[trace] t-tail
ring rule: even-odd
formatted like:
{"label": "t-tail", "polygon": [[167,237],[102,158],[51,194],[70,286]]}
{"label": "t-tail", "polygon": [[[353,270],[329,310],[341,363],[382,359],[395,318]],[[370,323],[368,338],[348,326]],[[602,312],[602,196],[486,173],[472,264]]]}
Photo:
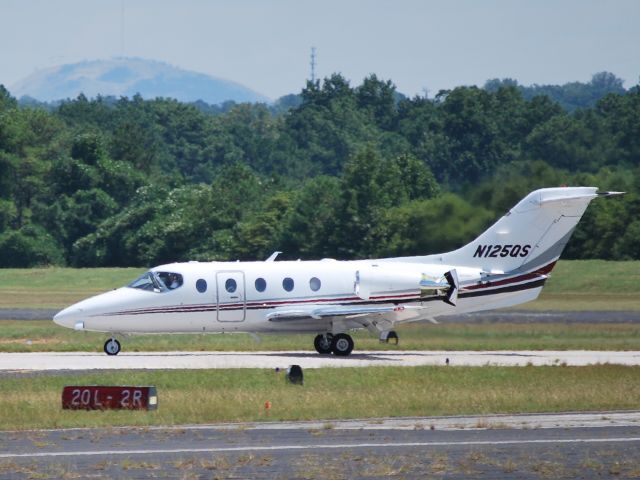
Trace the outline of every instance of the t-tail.
{"label": "t-tail", "polygon": [[442,254],[408,258],[403,261],[431,263],[475,268],[492,275],[535,272],[541,274],[549,273],[557,261],[590,202],[597,197],[615,195],[623,192],[598,192],[596,187],[561,187],[540,189],[530,193],[488,229],[473,241],[457,250]]}
{"label": "t-tail", "polygon": [[[616,195],[622,192],[599,192],[593,187],[543,188],[530,193],[487,230],[470,243],[454,251],[434,255],[386,259],[392,262],[419,263],[424,265],[425,272],[420,284],[424,300],[439,299],[456,308],[456,313],[478,311],[517,305],[533,300],[538,296],[546,280],[591,201],[600,196]],[[453,311],[433,306],[431,316],[448,315]],[[432,295],[433,288],[439,289],[440,294]],[[432,280],[439,274],[445,276],[439,280]]]}

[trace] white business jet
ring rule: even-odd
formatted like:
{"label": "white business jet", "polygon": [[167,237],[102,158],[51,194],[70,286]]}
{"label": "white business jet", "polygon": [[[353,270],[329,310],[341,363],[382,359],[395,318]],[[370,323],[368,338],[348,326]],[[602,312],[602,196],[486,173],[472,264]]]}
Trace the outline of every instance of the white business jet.
{"label": "white business jet", "polygon": [[528,195],[474,241],[452,252],[433,255],[348,261],[325,259],[317,261],[276,261],[277,252],[264,262],[195,262],[167,264],[153,268],[126,286],[82,301],[63,310],[53,317],[56,324],[79,330],[106,332],[112,334],[103,347],[108,355],[117,355],[122,347],[116,337],[123,334],[221,332],[274,333],[307,332],[316,334],[314,345],[318,353],[345,356],[352,352],[355,343],[347,332],[364,327],[378,335],[382,341],[398,340],[394,327],[400,323],[434,319],[439,316],[507,307],[534,300],[538,295],[587,206],[596,197],[614,195],[622,192],[597,192],[595,187],[562,187],[536,190]]}

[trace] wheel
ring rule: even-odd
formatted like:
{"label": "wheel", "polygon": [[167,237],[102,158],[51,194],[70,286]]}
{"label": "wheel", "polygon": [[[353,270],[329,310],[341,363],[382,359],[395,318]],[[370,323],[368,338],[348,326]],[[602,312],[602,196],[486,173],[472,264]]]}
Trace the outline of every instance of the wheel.
{"label": "wheel", "polygon": [[107,340],[104,345],[104,350],[106,354],[111,356],[116,355],[120,352],[121,348],[121,346],[118,340],[112,338],[112,339]]}
{"label": "wheel", "polygon": [[330,354],[332,350],[332,340],[333,336],[330,334],[326,334],[324,335],[320,334],[315,337],[314,341],[314,345],[317,352],[321,354]]}
{"label": "wheel", "polygon": [[354,347],[354,343],[351,337],[347,334],[342,333],[334,336],[332,340],[332,345],[331,349],[335,356],[348,356],[352,351]]}

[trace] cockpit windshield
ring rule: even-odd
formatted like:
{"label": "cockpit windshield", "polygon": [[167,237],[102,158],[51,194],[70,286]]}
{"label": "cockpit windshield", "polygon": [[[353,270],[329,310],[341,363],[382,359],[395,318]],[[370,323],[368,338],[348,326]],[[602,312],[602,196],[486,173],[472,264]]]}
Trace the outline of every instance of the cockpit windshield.
{"label": "cockpit windshield", "polygon": [[138,289],[156,292],[157,293],[170,291],[180,287],[183,283],[183,278],[181,274],[169,272],[154,272],[150,271],[145,273],[128,285],[128,287]]}

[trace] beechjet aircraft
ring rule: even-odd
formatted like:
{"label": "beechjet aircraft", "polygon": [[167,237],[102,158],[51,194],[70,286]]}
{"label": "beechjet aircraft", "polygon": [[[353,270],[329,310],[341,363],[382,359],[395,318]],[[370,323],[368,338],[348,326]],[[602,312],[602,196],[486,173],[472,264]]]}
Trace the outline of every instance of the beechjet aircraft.
{"label": "beechjet aircraft", "polygon": [[537,297],[577,224],[590,202],[600,196],[616,195],[622,192],[597,192],[595,187],[544,188],[532,192],[471,243],[448,253],[421,256],[345,261],[326,259],[315,261],[275,261],[278,251],[265,261],[249,262],[193,262],[168,264],[153,268],[126,286],[82,301],[59,312],[53,319],[57,324],[77,330],[108,332],[110,337],[103,346],[108,355],[117,355],[122,347],[116,337],[123,334],[220,332],[275,333],[303,332],[316,333],[314,345],[319,354],[350,355],[355,345],[348,331],[364,328],[379,336],[382,341],[397,340],[396,325],[423,320],[435,321],[438,316],[508,307],[533,300]]}

